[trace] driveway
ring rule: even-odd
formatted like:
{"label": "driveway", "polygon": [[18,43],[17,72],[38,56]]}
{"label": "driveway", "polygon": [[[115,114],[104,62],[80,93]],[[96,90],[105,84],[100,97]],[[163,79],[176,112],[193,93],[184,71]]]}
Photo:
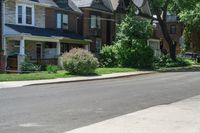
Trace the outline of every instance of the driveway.
{"label": "driveway", "polygon": [[199,85],[200,79],[200,72],[181,72],[179,73],[168,73],[156,74],[134,77],[125,78],[94,81],[72,83],[68,83],[49,85],[31,86],[16,88],[0,89],[0,133],[62,133],[74,129],[123,115],[154,106],[159,105],[168,104],[195,96],[200,95],[200,89]]}

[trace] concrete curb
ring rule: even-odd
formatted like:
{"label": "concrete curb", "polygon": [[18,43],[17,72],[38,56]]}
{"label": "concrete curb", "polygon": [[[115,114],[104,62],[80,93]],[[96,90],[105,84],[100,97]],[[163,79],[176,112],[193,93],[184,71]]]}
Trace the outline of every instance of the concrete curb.
{"label": "concrete curb", "polygon": [[140,72],[134,72],[120,73],[106,74],[99,76],[89,76],[79,77],[63,78],[54,79],[44,80],[40,80],[24,81],[14,81],[0,82],[0,89],[7,88],[13,88],[27,86],[39,85],[54,84],[64,83],[81,82],[92,81],[99,80],[114,79],[118,78],[122,78],[136,76],[145,75],[149,74],[158,73],[154,71],[142,71]]}
{"label": "concrete curb", "polygon": [[138,76],[146,75],[158,73],[156,72],[144,72],[146,73],[131,74],[123,75],[119,76],[107,77],[99,77],[101,76],[97,77],[92,78],[92,77],[89,79],[82,79],[67,81],[68,80],[64,81],[60,81],[47,83],[37,83],[26,85],[25,86],[41,85],[51,84],[66,83],[81,82],[93,81],[98,80],[114,79],[121,78],[131,77]]}

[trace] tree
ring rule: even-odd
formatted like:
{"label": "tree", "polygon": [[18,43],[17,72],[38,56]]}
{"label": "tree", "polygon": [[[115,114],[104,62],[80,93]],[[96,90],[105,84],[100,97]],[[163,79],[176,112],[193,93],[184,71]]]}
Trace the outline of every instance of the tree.
{"label": "tree", "polygon": [[149,4],[151,12],[154,15],[150,15],[146,13],[142,12],[141,7],[137,6],[136,2],[142,1],[140,0],[133,0],[136,8],[138,9],[138,15],[144,17],[149,18],[153,21],[157,21],[159,24],[161,28],[163,35],[169,46],[169,51],[171,59],[176,60],[176,45],[172,38],[171,37],[168,31],[167,26],[167,13],[171,12],[172,13],[178,15],[182,10],[194,8],[196,4],[195,3],[199,0],[144,0],[144,3]]}
{"label": "tree", "polygon": [[187,46],[192,46],[192,50],[195,52],[199,52],[200,51],[200,47],[199,49],[198,44],[200,41],[199,37],[200,33],[200,11],[199,13],[200,9],[200,2],[195,4],[197,5],[193,8],[191,9],[187,9],[180,12],[182,13],[179,13],[180,18],[183,23],[184,23],[185,27],[184,34],[186,42],[189,45]]}
{"label": "tree", "polygon": [[116,41],[117,50],[118,55],[118,59],[120,66],[125,67],[147,68],[152,66],[154,52],[153,51],[148,45],[147,47],[147,41],[150,37],[152,33],[152,26],[149,21],[146,20],[140,17],[134,15],[135,10],[134,9],[130,7],[128,14],[125,17],[121,23],[118,27]]}

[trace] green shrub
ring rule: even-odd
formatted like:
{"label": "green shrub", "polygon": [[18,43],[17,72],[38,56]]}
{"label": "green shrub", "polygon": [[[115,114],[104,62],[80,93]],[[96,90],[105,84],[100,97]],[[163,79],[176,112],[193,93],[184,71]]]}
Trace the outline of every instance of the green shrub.
{"label": "green shrub", "polygon": [[54,65],[48,65],[46,69],[47,69],[48,73],[57,73],[58,69],[59,70],[58,66]]}
{"label": "green shrub", "polygon": [[34,64],[29,61],[26,61],[22,63],[21,66],[22,71],[32,71],[30,72],[39,71],[41,70],[41,66],[39,65]]}
{"label": "green shrub", "polygon": [[117,67],[118,65],[118,59],[117,50],[115,45],[110,45],[112,46],[104,46],[101,51],[99,59],[100,63],[100,66],[103,67]]}
{"label": "green shrub", "polygon": [[193,61],[192,61],[188,59],[177,57],[177,58],[176,60],[172,60],[169,56],[162,56],[162,57],[155,59],[154,64],[154,66],[155,68],[168,67],[166,68],[171,67],[180,67],[189,66],[193,64]]}
{"label": "green shrub", "polygon": [[73,49],[68,53],[63,54],[62,59],[63,57],[63,63],[65,70],[73,74],[84,75],[89,75],[94,73],[96,68],[97,68],[99,63],[98,62],[97,58],[96,58],[89,52],[83,49]]}
{"label": "green shrub", "polygon": [[142,68],[149,68],[153,66],[154,54],[153,50],[149,47],[144,44],[143,44],[139,42],[133,42],[132,46],[130,47],[128,47],[122,43],[121,44],[117,44],[118,46],[118,50],[119,62],[120,66],[125,67]]}

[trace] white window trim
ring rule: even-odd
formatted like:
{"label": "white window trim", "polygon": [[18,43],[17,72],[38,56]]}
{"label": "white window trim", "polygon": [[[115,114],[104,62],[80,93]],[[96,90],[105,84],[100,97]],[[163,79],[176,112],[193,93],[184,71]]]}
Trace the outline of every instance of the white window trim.
{"label": "white window trim", "polygon": [[56,16],[56,25],[57,29],[61,29],[62,27],[62,14],[61,13],[57,13]]}
{"label": "white window trim", "polygon": [[[34,5],[20,4],[16,4],[16,24],[20,25],[31,26],[35,26],[35,9]],[[26,7],[30,7],[32,10],[32,24],[27,24],[26,21]],[[18,6],[22,6],[22,23],[18,23]]]}
{"label": "white window trim", "polygon": [[[64,13],[57,13],[56,16],[56,28],[59,29],[68,30],[69,28],[69,15]],[[67,23],[67,28],[65,28],[63,27],[64,21],[64,17],[65,15],[67,19],[65,20],[67,20],[66,25]],[[58,19],[58,14],[59,16],[59,22]]]}

